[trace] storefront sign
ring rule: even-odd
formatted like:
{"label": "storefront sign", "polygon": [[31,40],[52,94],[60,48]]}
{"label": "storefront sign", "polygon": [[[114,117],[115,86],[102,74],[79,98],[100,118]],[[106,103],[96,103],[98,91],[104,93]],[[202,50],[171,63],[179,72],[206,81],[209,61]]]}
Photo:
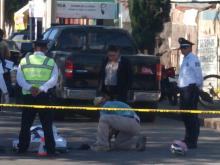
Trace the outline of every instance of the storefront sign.
{"label": "storefront sign", "polygon": [[57,17],[62,18],[79,18],[98,19],[113,19],[117,18],[117,7],[116,3],[96,2],[80,2],[62,1],[57,1]]}
{"label": "storefront sign", "polygon": [[212,36],[214,35],[210,36],[200,37],[198,41],[198,55],[200,59],[203,72],[204,76],[206,75],[213,74],[217,74],[218,66],[217,53],[217,49],[218,43],[217,36]]}
{"label": "storefront sign", "polygon": [[27,26],[27,16],[23,14],[19,14],[21,15],[16,15],[14,16],[15,28],[17,30],[25,30]]}

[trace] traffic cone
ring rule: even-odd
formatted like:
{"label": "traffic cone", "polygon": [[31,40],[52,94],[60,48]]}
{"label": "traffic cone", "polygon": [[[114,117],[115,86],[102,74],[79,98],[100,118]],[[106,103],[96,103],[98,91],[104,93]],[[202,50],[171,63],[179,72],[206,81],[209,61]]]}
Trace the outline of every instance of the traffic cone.
{"label": "traffic cone", "polygon": [[42,137],[41,136],[40,143],[38,151],[38,155],[41,156],[47,156],[47,153],[45,149],[45,139],[46,138]]}

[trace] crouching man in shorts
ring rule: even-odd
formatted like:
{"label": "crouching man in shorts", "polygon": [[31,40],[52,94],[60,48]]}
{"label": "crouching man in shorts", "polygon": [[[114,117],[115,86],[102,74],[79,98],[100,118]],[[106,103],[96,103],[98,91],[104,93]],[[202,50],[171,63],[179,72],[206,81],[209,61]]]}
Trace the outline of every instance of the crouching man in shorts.
{"label": "crouching man in shorts", "polygon": [[[100,106],[106,108],[128,108],[131,110],[119,110],[113,111],[101,110],[100,113],[100,117],[98,125],[97,138],[97,140],[95,144],[90,147],[94,151],[106,151],[119,149],[120,150],[128,150],[133,149],[138,151],[142,151],[145,150],[146,137],[140,135],[140,130],[141,128],[140,123],[140,119],[134,111],[132,111],[131,107],[125,103],[120,101],[112,100],[114,99],[107,95],[103,96],[105,97],[99,97],[95,98],[94,103],[96,106]],[[113,143],[111,139],[112,135],[115,135],[115,139]]]}

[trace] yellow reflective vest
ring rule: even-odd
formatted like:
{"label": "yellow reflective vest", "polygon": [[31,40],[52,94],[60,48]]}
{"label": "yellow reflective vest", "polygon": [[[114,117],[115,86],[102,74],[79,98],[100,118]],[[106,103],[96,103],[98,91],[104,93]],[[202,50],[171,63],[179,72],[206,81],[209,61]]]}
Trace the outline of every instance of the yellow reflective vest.
{"label": "yellow reflective vest", "polygon": [[[38,55],[35,54],[27,56],[21,60],[20,64],[21,70],[23,74],[26,81],[34,87],[39,87],[49,80],[51,77],[51,76],[55,63],[53,59],[46,56]],[[30,94],[30,91],[24,90],[22,91],[23,95]]]}

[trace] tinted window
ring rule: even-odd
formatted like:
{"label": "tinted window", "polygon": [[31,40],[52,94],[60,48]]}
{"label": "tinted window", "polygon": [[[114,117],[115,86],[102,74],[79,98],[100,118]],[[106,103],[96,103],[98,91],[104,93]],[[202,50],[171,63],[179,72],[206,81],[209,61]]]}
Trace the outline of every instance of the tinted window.
{"label": "tinted window", "polygon": [[106,38],[105,38],[107,35],[103,33],[97,32],[91,32],[90,34],[89,32],[88,39],[88,43],[89,49],[94,50],[103,50],[103,52],[106,48],[105,49],[106,43]]}
{"label": "tinted window", "polygon": [[47,40],[52,30],[53,29],[50,29],[46,31],[43,35],[43,40]]}
{"label": "tinted window", "polygon": [[11,39],[14,41],[22,41],[24,38],[24,34],[17,34]]}
{"label": "tinted window", "polygon": [[96,32],[90,32],[88,36],[88,46],[90,50],[94,50],[105,51],[108,47],[110,45],[116,45],[120,47],[122,55],[123,54],[135,54],[136,52],[136,50],[134,46],[133,46],[134,44],[127,34],[125,33],[118,32],[114,31],[98,31]]}
{"label": "tinted window", "polygon": [[137,53],[135,49],[134,44],[131,39],[126,35],[128,34],[122,33],[112,33],[112,35],[109,35],[109,37],[107,43],[109,45],[116,45],[120,47],[122,55],[123,54],[135,54]]}
{"label": "tinted window", "polygon": [[53,29],[49,35],[48,40],[53,40],[58,32],[58,29]]}
{"label": "tinted window", "polygon": [[27,40],[31,37],[27,35],[29,34],[24,34],[23,39],[25,40]]}
{"label": "tinted window", "polygon": [[85,48],[86,42],[86,33],[81,31],[73,30],[66,30],[62,32],[58,40],[58,46],[57,44],[58,49],[65,50],[83,50]]}

